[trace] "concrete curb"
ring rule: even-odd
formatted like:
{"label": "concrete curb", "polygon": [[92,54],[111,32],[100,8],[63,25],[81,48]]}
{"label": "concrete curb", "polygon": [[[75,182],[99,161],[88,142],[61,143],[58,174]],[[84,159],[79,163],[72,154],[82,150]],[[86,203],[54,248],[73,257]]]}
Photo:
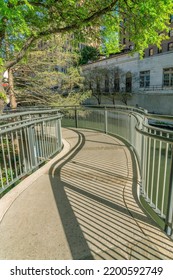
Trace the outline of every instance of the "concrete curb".
{"label": "concrete curb", "polygon": [[4,216],[13,203],[22,192],[24,191],[31,185],[42,175],[47,172],[52,165],[53,164],[58,160],[60,159],[68,153],[70,149],[70,145],[67,141],[63,139],[63,148],[61,152],[47,163],[32,174],[26,178],[20,183],[6,194],[0,199],[0,222],[1,222]]}

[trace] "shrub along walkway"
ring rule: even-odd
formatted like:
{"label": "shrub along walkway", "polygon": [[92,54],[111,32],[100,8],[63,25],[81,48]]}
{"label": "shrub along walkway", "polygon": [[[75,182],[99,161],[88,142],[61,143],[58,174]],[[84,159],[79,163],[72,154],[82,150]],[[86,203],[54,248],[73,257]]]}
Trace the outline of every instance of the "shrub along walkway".
{"label": "shrub along walkway", "polygon": [[[108,259],[173,259],[173,243],[155,224],[143,211],[137,199],[138,175],[135,160],[131,151],[124,143],[116,138],[97,132],[89,130],[75,130],[63,129],[63,137],[70,145],[69,151],[62,157],[57,157],[34,180],[30,181],[30,186],[22,188],[18,188],[11,190],[18,192],[2,219],[0,225],[0,259]],[[11,192],[1,199],[0,206],[4,204]]]}

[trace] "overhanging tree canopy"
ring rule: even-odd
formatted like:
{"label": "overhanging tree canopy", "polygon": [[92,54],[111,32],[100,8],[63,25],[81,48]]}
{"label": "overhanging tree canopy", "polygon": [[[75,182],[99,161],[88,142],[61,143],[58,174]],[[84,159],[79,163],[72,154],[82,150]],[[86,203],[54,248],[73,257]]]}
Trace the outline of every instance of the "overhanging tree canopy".
{"label": "overhanging tree canopy", "polygon": [[[47,36],[51,34],[68,32],[73,31],[83,36],[87,42],[97,36],[103,39],[102,45],[105,52],[111,52],[121,47],[119,44],[119,35],[122,28],[125,28],[131,40],[135,45],[135,50],[141,51],[150,44],[160,43],[164,35],[163,31],[168,31],[169,20],[170,14],[173,14],[173,0],[126,0],[78,0],[5,0],[0,0],[0,55],[1,73],[18,63],[23,57],[34,41],[43,36]],[[80,41],[82,38],[76,36]],[[162,31],[160,35],[158,33]]]}
{"label": "overhanging tree canopy", "polygon": [[56,105],[73,104],[79,105],[92,94],[84,89],[84,78],[80,68],[78,65],[79,55],[76,51],[76,49],[73,45],[73,38],[69,38],[67,34],[62,36],[57,35],[49,36],[49,40],[38,40],[37,42],[26,56],[17,66],[13,68],[14,74],[14,91],[18,102],[23,105],[49,105],[53,106]]}

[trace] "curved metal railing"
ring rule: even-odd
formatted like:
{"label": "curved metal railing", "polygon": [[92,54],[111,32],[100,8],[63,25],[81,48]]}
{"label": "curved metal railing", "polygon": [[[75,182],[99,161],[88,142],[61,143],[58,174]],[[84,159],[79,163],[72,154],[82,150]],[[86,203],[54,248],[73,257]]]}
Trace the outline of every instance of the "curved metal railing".
{"label": "curved metal railing", "polygon": [[32,111],[0,115],[0,193],[4,192],[8,188],[13,185],[18,183],[21,178],[29,174],[57,152],[61,150],[62,143],[61,136],[61,114],[56,110],[46,110],[40,111]]}
{"label": "curved metal railing", "polygon": [[[137,157],[141,176],[140,189],[139,198],[146,210],[167,233],[169,235],[173,237],[173,156],[173,127],[171,126],[173,123],[173,117],[169,116],[152,115],[147,113],[147,111],[142,109],[124,106],[105,106],[99,107],[80,108],[66,108],[60,109],[64,116],[62,120],[62,126],[68,126],[93,129],[121,137],[130,144]],[[160,126],[169,125],[169,129],[162,128],[157,126],[159,124]]]}
{"label": "curved metal railing", "polygon": [[[60,107],[54,110],[32,111],[9,114],[0,117],[0,146],[1,150],[0,155],[0,193],[24,176],[39,166],[48,158],[61,149],[61,116],[63,115],[62,122],[62,126],[67,127],[77,127],[81,128],[94,129],[120,137],[130,144],[136,156],[139,166],[141,179],[140,182],[139,199],[147,211],[166,232],[169,236],[173,237],[173,125],[173,117],[148,114],[145,109],[123,106],[103,106],[77,107]],[[166,125],[170,128],[165,130]],[[158,124],[163,127],[157,127]]]}

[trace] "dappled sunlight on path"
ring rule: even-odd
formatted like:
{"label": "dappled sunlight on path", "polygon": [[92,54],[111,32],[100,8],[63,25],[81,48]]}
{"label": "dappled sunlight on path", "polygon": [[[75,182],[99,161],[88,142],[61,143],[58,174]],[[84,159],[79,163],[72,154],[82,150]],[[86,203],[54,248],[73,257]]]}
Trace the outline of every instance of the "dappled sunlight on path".
{"label": "dappled sunlight on path", "polygon": [[70,144],[71,149],[64,157],[56,161],[46,173],[41,176],[16,199],[5,215],[0,225],[0,258],[9,259],[98,259],[104,260],[113,259],[173,259],[173,243],[143,211],[139,204],[137,195],[138,183],[138,172],[136,162],[132,151],[119,139],[97,132],[89,130],[79,130],[63,129],[63,136]]}
{"label": "dappled sunlight on path", "polygon": [[[82,149],[78,153],[62,166],[61,170],[54,170],[53,177],[54,184],[60,180],[63,184],[63,188],[58,192],[63,192],[65,197],[68,201],[88,246],[90,251],[90,255],[81,257],[86,258],[92,257],[98,259],[157,259],[172,258],[173,254],[173,244],[168,239],[143,212],[139,206],[137,198],[137,173],[135,161],[129,149],[119,140],[97,132],[80,130],[79,135],[80,133]],[[73,245],[71,242],[71,250],[73,256]],[[165,238],[164,246],[162,238]],[[71,230],[73,233],[73,226]]]}

